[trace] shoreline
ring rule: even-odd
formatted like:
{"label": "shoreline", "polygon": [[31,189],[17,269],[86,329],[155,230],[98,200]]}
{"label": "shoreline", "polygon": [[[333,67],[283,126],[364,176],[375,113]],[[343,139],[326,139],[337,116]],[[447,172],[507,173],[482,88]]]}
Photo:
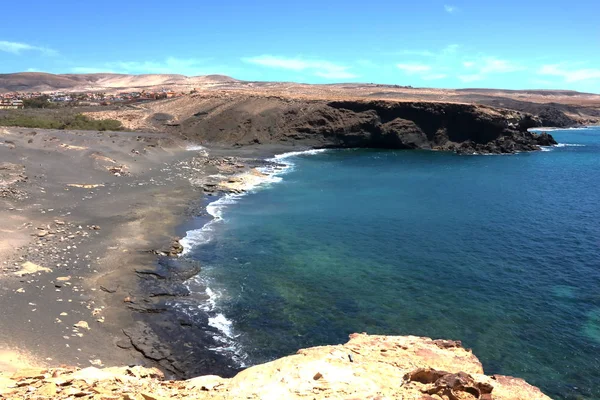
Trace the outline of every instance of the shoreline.
{"label": "shoreline", "polygon": [[[31,189],[31,181],[17,182],[16,194],[22,185],[33,199],[47,205],[32,203],[31,207],[42,207],[42,216],[27,212],[18,222],[29,219],[28,234],[14,236],[11,246],[32,248],[32,239],[41,247],[47,247],[62,260],[53,267],[43,258],[28,257],[34,252],[17,254],[13,259],[27,260],[42,268],[57,269],[49,273],[37,271],[30,275],[31,279],[15,281],[5,289],[5,294],[34,291],[34,298],[29,295],[11,297],[0,296],[0,303],[9,309],[29,309],[36,313],[38,304],[48,304],[48,316],[34,325],[31,335],[19,336],[9,328],[0,329],[1,346],[38,354],[35,364],[57,363],[81,366],[138,364],[156,366],[177,377],[210,374],[233,376],[241,368],[230,355],[215,350],[224,346],[214,335],[219,333],[207,314],[201,326],[195,326],[189,315],[169,309],[173,300],[190,296],[190,291],[183,283],[202,268],[184,257],[170,257],[186,249],[175,245],[175,236],[190,219],[207,212],[207,207],[223,198],[243,195],[289,169],[292,165],[282,160],[303,153],[315,154],[331,149],[312,149],[300,146],[261,145],[238,148],[204,147],[157,133],[64,131],[3,128],[1,133],[9,138],[15,147],[0,147],[0,151],[9,152],[15,161],[19,159],[14,149],[49,163],[33,183],[39,192]],[[28,323],[15,313],[4,313],[3,318],[17,328]],[[62,191],[68,195],[61,211],[52,196]],[[84,300],[66,299],[62,294],[71,290]],[[79,236],[94,238],[89,242],[81,241],[74,245],[69,242]],[[195,292],[195,301],[208,301],[211,297]],[[24,167],[27,173],[36,173],[33,163]],[[90,261],[85,270],[78,263],[87,257]],[[12,278],[11,271],[5,269],[3,278]],[[33,236],[36,226],[45,236]],[[22,228],[15,221],[12,234]],[[65,251],[70,256],[67,261],[58,251]],[[209,202],[210,194],[217,194],[218,198]],[[59,154],[67,159],[56,161]],[[61,234],[72,233],[65,239]]]}
{"label": "shoreline", "polygon": [[[92,366],[142,365],[157,366],[175,378],[206,373],[233,376],[242,367],[220,351],[224,344],[213,337],[220,332],[208,321],[195,328],[185,315],[169,310],[169,303],[191,293],[182,283],[196,274],[201,267],[183,257],[174,257],[184,249],[177,243],[190,220],[208,218],[207,208],[217,200],[233,194],[238,196],[260,184],[271,172],[262,170],[278,154],[307,149],[299,146],[261,145],[235,149],[215,147],[210,149],[164,134],[131,132],[65,131],[19,128],[0,128],[0,136],[9,146],[0,146],[0,154],[6,162],[0,166],[0,187],[7,195],[0,198],[7,205],[0,215],[8,221],[1,231],[8,234],[0,243],[0,275],[6,288],[0,292],[2,326],[0,330],[0,366],[7,359],[1,373],[23,366],[70,365],[81,367]],[[21,279],[14,273],[29,263],[36,267]],[[197,292],[195,300],[211,300]],[[182,330],[174,335],[174,326]]]}
{"label": "shoreline", "polygon": [[[273,181],[273,177],[279,177],[295,166],[293,162],[285,163],[277,168],[277,163],[281,163],[285,159],[296,156],[311,155],[332,151],[337,149],[308,149],[296,151],[287,151],[270,155],[263,155],[265,162],[276,164],[268,165],[254,168],[262,172],[266,170],[264,179],[258,182],[250,179],[250,184],[240,191],[239,186],[230,187],[228,192],[226,186],[212,201],[206,201],[203,210],[212,216],[197,227],[186,231],[186,235],[180,241],[184,249],[181,255],[184,259],[188,257],[195,247],[202,246],[213,239],[202,235],[207,227],[225,220],[223,213],[229,207],[234,205],[240,197],[251,194],[256,190],[269,190],[263,186],[279,182],[280,180]],[[235,332],[231,333],[231,326],[234,321],[229,320],[215,308],[214,302],[218,300],[218,294],[215,299],[209,292],[204,302],[213,303],[208,310],[204,310],[209,316],[206,321],[206,325],[219,330],[214,334],[225,350],[220,352],[226,355],[230,361],[234,361],[239,364],[234,366],[234,371],[254,365],[253,363],[246,364],[244,350],[239,348],[235,348]],[[574,146],[584,146],[577,144],[571,144],[560,143],[547,147],[555,148]],[[207,211],[212,206],[219,205],[224,200],[224,207],[219,209],[217,213]],[[196,232],[203,236],[198,240],[190,240],[187,236]],[[212,320],[215,314],[219,317],[219,324],[215,324]],[[203,282],[203,290],[211,292],[210,287]],[[252,175],[252,168],[241,175]],[[186,378],[200,374],[185,375]],[[220,372],[224,377],[229,374]],[[202,276],[201,272],[196,276]],[[238,363],[241,358],[242,364]]]}
{"label": "shoreline", "polygon": [[[72,253],[95,251],[91,256],[93,266],[87,271],[69,263],[69,275],[48,264],[35,264],[54,271],[39,270],[18,281],[28,295],[46,277],[46,289],[39,298],[51,301],[50,294],[65,293],[73,287],[75,294],[84,293],[85,304],[73,301],[73,306],[57,325],[64,324],[73,314],[80,315],[70,329],[67,345],[77,341],[79,347],[68,347],[66,352],[56,344],[53,331],[49,332],[46,353],[30,346],[6,342],[6,329],[0,328],[0,337],[4,338],[4,346],[24,350],[25,354],[37,353],[38,359],[24,359],[21,365],[55,365],[59,363],[83,367],[133,364],[158,367],[170,377],[187,378],[207,374],[231,377],[247,366],[234,363],[235,359],[218,348],[224,344],[214,337],[219,328],[207,317],[205,323],[195,327],[191,319],[171,310],[172,302],[180,298],[210,301],[203,293],[185,293],[184,283],[201,269],[193,260],[174,256],[186,250],[186,246],[178,247],[174,241],[195,224],[203,228],[215,220],[215,215],[208,209],[223,198],[245,196],[293,168],[293,162],[285,163],[286,158],[306,154],[313,154],[333,150],[258,146],[254,148],[232,149],[192,147],[186,141],[149,148],[167,151],[167,155],[149,161],[145,168],[118,168],[129,173],[111,172],[96,164],[97,160],[117,159],[116,155],[103,148],[103,156],[94,151],[73,158],[78,162],[89,157],[96,161],[82,167],[83,171],[71,171],[75,176],[95,172],[84,180],[60,180],[51,184],[45,183],[42,191],[54,195],[52,188],[64,190],[77,204],[74,208],[68,201],[55,208],[48,208],[57,201],[40,196],[32,205],[42,211],[30,225],[26,239],[40,243],[59,237],[66,230],[78,239],[79,231],[88,232]],[[81,153],[84,143],[69,141],[76,132],[40,131],[34,137],[59,135],[58,140],[49,140],[61,155]],[[14,278],[13,271],[4,267],[3,280]],[[27,189],[31,182],[16,183],[15,190]],[[88,142],[88,135],[102,135],[94,132],[83,132],[83,140]],[[28,299],[31,308],[44,303]],[[105,139],[111,141],[116,137],[107,132]],[[42,236],[30,236],[38,231],[47,232]],[[67,236],[64,243],[74,247],[71,241]],[[50,312],[62,310],[49,305]],[[0,368],[5,357],[0,353]],[[15,140],[17,148],[25,144]],[[22,212],[14,208],[4,212]],[[28,130],[20,133],[26,139]],[[200,164],[207,167],[200,172]],[[88,235],[92,242],[84,242]],[[32,343],[27,337],[24,343]],[[559,144],[553,147],[570,146]]]}
{"label": "shoreline", "polygon": [[[159,312],[161,300],[173,298],[169,292],[142,293],[139,277],[162,263],[180,250],[175,244],[177,230],[192,216],[198,215],[206,196],[200,186],[208,176],[218,173],[230,174],[247,168],[234,156],[208,156],[201,147],[191,148],[188,142],[172,139],[168,135],[125,132],[61,131],[2,127],[0,136],[10,146],[0,146],[0,186],[2,190],[0,215],[3,219],[0,273],[4,287],[0,294],[2,326],[0,332],[3,371],[23,365],[72,365],[81,367],[132,364],[159,365],[177,362],[170,350],[161,347],[161,339],[154,335],[155,343],[138,339],[152,336],[139,327],[145,313]],[[20,276],[15,273],[25,270],[24,266],[34,266]]]}

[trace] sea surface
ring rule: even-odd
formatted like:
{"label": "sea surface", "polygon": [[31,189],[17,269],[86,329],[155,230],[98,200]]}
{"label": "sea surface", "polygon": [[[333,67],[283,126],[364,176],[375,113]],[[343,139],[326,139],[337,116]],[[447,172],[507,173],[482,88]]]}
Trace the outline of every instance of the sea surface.
{"label": "sea surface", "polygon": [[286,154],[276,159],[287,168],[266,170],[271,176],[247,195],[222,197],[207,208],[215,218],[202,228],[187,232],[185,257],[197,258],[204,267],[200,275],[188,282],[191,289],[207,291],[210,300],[197,307],[210,315],[210,324],[222,332],[223,351],[230,351],[242,364],[251,365],[294,353],[298,348],[345,342],[351,332],[396,335],[415,335],[460,340],[480,358],[487,374],[504,374],[523,378],[558,399],[600,398],[600,128],[552,131],[560,145],[538,152],[499,156],[468,156],[424,151],[336,150]]}

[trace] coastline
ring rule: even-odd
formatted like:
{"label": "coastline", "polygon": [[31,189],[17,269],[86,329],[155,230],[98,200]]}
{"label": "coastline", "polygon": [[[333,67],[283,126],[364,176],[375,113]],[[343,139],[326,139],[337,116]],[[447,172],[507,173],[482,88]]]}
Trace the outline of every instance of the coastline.
{"label": "coastline", "polygon": [[[1,210],[3,239],[0,249],[3,289],[0,295],[2,326],[0,330],[0,348],[4,373],[25,365],[107,366],[132,364],[159,365],[177,375],[178,370],[170,365],[177,360],[163,345],[169,342],[140,327],[145,315],[161,312],[161,303],[175,295],[159,285],[152,288],[156,291],[145,293],[139,277],[157,276],[146,272],[170,262],[180,249],[176,244],[177,229],[192,217],[199,214],[206,196],[200,186],[207,177],[216,173],[230,175],[248,167],[235,157],[222,155],[213,157],[206,154],[201,146],[191,147],[189,143],[158,134],[39,130],[20,128],[1,128],[1,135],[7,145],[0,147],[3,162],[0,169],[1,202],[6,206]],[[246,157],[254,152],[243,151]]]}
{"label": "coastline", "polygon": [[[218,185],[218,194],[205,203],[202,212],[211,216],[207,219],[203,219],[202,223],[190,230],[179,241],[183,249],[180,260],[189,260],[194,250],[209,243],[214,239],[216,225],[226,222],[224,214],[229,207],[235,206],[239,199],[258,190],[265,190],[271,185],[279,183],[283,180],[282,176],[293,168],[294,164],[286,159],[297,156],[317,154],[332,150],[328,149],[308,149],[291,151],[269,155],[263,155],[265,164],[248,170],[240,174],[235,175]],[[245,362],[246,356],[243,350],[238,347],[235,338],[236,334],[232,330],[232,321],[228,320],[218,309],[216,304],[220,294],[212,290],[209,284],[200,272],[185,284],[190,293],[200,290],[204,292],[206,299],[198,306],[207,316],[208,325],[218,331],[214,335],[218,342],[222,343],[224,351],[229,357],[233,359],[238,367],[248,367]],[[170,303],[174,308],[177,304]]]}
{"label": "coastline", "polygon": [[[121,176],[113,175],[106,179],[104,167],[100,168],[96,179],[77,180],[77,184],[64,188],[66,180],[56,183],[60,188],[86,200],[84,208],[79,204],[71,211],[50,209],[48,205],[34,203],[49,214],[45,219],[50,221],[47,235],[54,237],[66,226],[78,229],[83,227],[93,234],[93,243],[76,245],[79,252],[93,251],[94,266],[89,272],[72,267],[68,283],[40,271],[33,274],[38,281],[48,276],[50,292],[63,293],[78,279],[77,293],[85,292],[85,300],[80,313],[73,309],[90,328],[76,327],[66,340],[78,342],[76,348],[68,347],[66,352],[58,346],[66,343],[51,337],[55,333],[50,330],[45,353],[30,345],[32,339],[26,337],[22,343],[3,343],[6,347],[19,348],[26,353],[37,353],[37,359],[25,360],[30,365],[55,365],[59,363],[83,367],[133,364],[159,367],[170,378],[187,378],[207,374],[231,377],[247,366],[230,342],[221,340],[230,322],[220,317],[210,293],[192,291],[184,282],[201,272],[201,266],[186,258],[192,244],[181,237],[184,230],[188,234],[197,223],[199,230],[222,219],[224,209],[214,209],[220,205],[227,207],[239,197],[281,180],[281,176],[294,167],[292,162],[286,162],[287,158],[305,154],[321,153],[332,149],[299,149],[289,146],[260,146],[238,149],[209,148],[170,141],[164,145],[149,148],[169,153],[148,161],[146,169],[129,167],[130,172]],[[201,302],[214,305],[212,309],[204,309],[206,317],[201,325],[194,327],[194,321],[183,313],[172,310],[174,301],[189,298],[195,307]],[[36,137],[58,135],[60,140],[50,140],[61,153],[78,153],[81,143],[62,141],[74,133],[50,131],[37,133]],[[117,157],[104,149],[105,155],[87,152],[83,158]],[[36,286],[35,279],[18,281],[29,292],[28,284]],[[83,167],[84,174],[90,172],[87,168],[98,169],[98,164]],[[27,228],[40,230],[37,220]],[[45,292],[40,298],[50,301],[49,293]],[[30,301],[29,305],[35,307],[40,301]],[[552,147],[576,145],[562,143]],[[181,238],[182,248],[174,241]],[[50,311],[62,311],[51,305]],[[80,162],[83,157],[77,156],[74,161]],[[74,176],[81,176],[82,171],[76,171]],[[57,224],[58,217],[66,224]],[[108,141],[115,137],[107,133]],[[41,329],[49,328],[45,321]],[[16,141],[17,148],[24,144]],[[39,335],[32,338],[39,342]],[[85,218],[85,224],[77,225]]]}
{"label": "coastline", "polygon": [[[0,251],[4,291],[0,292],[3,325],[0,329],[0,362],[5,373],[26,366],[72,365],[77,367],[131,365],[157,366],[173,377],[192,376],[206,373],[233,376],[244,365],[226,352],[219,324],[228,324],[221,315],[211,321],[208,316],[200,326],[194,326],[183,312],[171,312],[173,300],[188,298],[209,304],[211,299],[202,292],[192,293],[183,283],[203,267],[184,257],[176,257],[184,248],[177,242],[192,219],[204,226],[214,220],[209,211],[220,200],[242,195],[269,180],[277,181],[276,175],[289,167],[283,163],[275,164],[278,154],[300,151],[298,146],[262,145],[235,149],[214,147],[210,149],[158,133],[36,130],[24,128],[1,128],[0,133],[8,146],[0,146],[0,154],[5,162],[0,169],[0,185],[4,194],[0,199],[7,206],[0,213],[5,221]],[[28,262],[35,266],[31,272],[21,276],[16,275]]]}
{"label": "coastline", "polygon": [[227,177],[219,173],[205,176],[204,183],[197,183],[206,192],[201,205],[192,217],[196,222],[182,221],[176,230],[187,227],[185,236],[180,239],[182,253],[176,258],[159,257],[153,268],[137,272],[140,278],[138,295],[141,299],[134,308],[140,312],[134,326],[130,330],[124,329],[133,347],[155,362],[174,376],[187,378],[204,374],[216,374],[226,377],[233,376],[242,369],[248,367],[244,351],[235,340],[236,335],[231,328],[232,323],[219,311],[217,304],[219,293],[212,290],[202,273],[202,265],[197,265],[189,253],[214,239],[214,227],[224,221],[223,213],[241,197],[281,181],[280,175],[292,168],[293,163],[283,161],[287,158],[301,154],[315,154],[329,150],[323,149],[308,149],[299,151],[294,148],[273,148],[260,148],[244,153],[245,168]]}
{"label": "coastline", "polygon": [[[25,229],[27,233],[15,236],[9,247],[20,247],[5,264],[15,264],[13,269],[5,268],[5,278],[12,279],[0,301],[6,309],[3,319],[11,322],[0,332],[4,347],[38,355],[30,363],[35,365],[62,364],[80,366],[108,366],[130,364],[158,366],[171,377],[189,377],[206,374],[233,376],[245,365],[224,329],[231,323],[212,309],[205,309],[199,325],[194,322],[198,315],[191,316],[173,306],[173,301],[188,298],[197,309],[199,302],[214,303],[208,288],[194,292],[183,283],[197,274],[203,267],[185,257],[173,257],[193,244],[183,240],[183,248],[177,244],[175,235],[193,218],[209,218],[200,229],[220,219],[215,203],[230,201],[269,182],[276,183],[294,165],[285,159],[302,154],[313,154],[330,150],[286,145],[260,145],[237,148],[213,147],[207,152],[204,147],[161,134],[145,134],[137,132],[72,132],[11,128],[2,130],[13,146],[0,147],[18,161],[15,148],[31,157],[49,163],[34,181],[36,192],[31,188],[31,180],[21,184],[35,202],[31,206],[41,208],[42,217],[27,209],[14,223],[10,233]],[[48,315],[35,323],[31,334],[20,336],[14,329],[32,322],[20,310],[29,308],[36,313],[38,304],[48,304],[42,308]],[[43,258],[31,257],[35,245],[49,247],[53,255],[62,250],[70,256],[53,266]],[[14,270],[26,260],[42,268],[53,269],[49,273],[39,270],[30,275],[31,279],[14,280]],[[94,237],[90,242],[78,241],[76,245],[68,244],[79,235]],[[69,195],[58,204],[51,196],[64,190]],[[24,164],[26,173],[38,174],[33,165]],[[78,262],[86,257],[91,260],[84,270]],[[65,292],[83,299],[63,298]],[[21,290],[28,294],[11,297]],[[21,208],[10,207],[10,213]],[[18,224],[27,220],[24,227]],[[36,229],[45,233],[39,236]]]}

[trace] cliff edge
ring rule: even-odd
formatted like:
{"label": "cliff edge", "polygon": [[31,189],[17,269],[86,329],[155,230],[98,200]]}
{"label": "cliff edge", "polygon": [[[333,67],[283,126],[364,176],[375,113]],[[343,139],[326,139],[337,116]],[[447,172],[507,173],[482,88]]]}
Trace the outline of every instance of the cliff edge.
{"label": "cliff edge", "polygon": [[140,367],[110,368],[100,369],[92,367],[80,370],[72,368],[27,369],[19,371],[10,376],[0,376],[0,398],[13,399],[69,399],[73,398],[101,400],[226,399],[380,399],[463,400],[471,399],[494,400],[512,399],[535,400],[550,399],[539,390],[521,379],[497,375],[485,376],[481,363],[469,350],[463,348],[459,342],[410,336],[376,336],[364,334],[353,334],[345,345],[323,346],[300,350],[297,354],[246,369],[230,379],[213,376],[203,376],[184,381],[166,381],[161,371]]}
{"label": "cliff edge", "polygon": [[482,153],[496,154],[540,150],[540,146],[555,145],[556,141],[550,135],[532,133],[527,129],[542,126],[541,119],[533,115],[517,111],[478,105],[443,102],[349,99],[329,100],[280,96],[221,92],[198,94],[147,104],[139,108],[88,113],[88,117],[116,119],[129,129],[168,132],[188,139],[218,146],[241,146],[269,144],[325,148],[372,148],[441,150],[467,154]]}

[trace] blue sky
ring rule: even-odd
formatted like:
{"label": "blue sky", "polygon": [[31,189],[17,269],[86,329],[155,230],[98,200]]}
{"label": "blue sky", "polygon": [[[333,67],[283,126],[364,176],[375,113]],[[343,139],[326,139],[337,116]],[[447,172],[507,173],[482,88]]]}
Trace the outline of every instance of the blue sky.
{"label": "blue sky", "polygon": [[600,1],[596,0],[512,0],[496,1],[452,0],[430,1],[370,0],[240,1],[144,0],[63,1],[32,0],[2,3],[3,20],[0,32],[0,72],[41,71],[56,73],[114,72],[119,73],[178,73],[187,75],[224,74],[247,80],[293,81],[313,83],[351,82],[373,82],[425,87],[557,88],[600,93]]}

